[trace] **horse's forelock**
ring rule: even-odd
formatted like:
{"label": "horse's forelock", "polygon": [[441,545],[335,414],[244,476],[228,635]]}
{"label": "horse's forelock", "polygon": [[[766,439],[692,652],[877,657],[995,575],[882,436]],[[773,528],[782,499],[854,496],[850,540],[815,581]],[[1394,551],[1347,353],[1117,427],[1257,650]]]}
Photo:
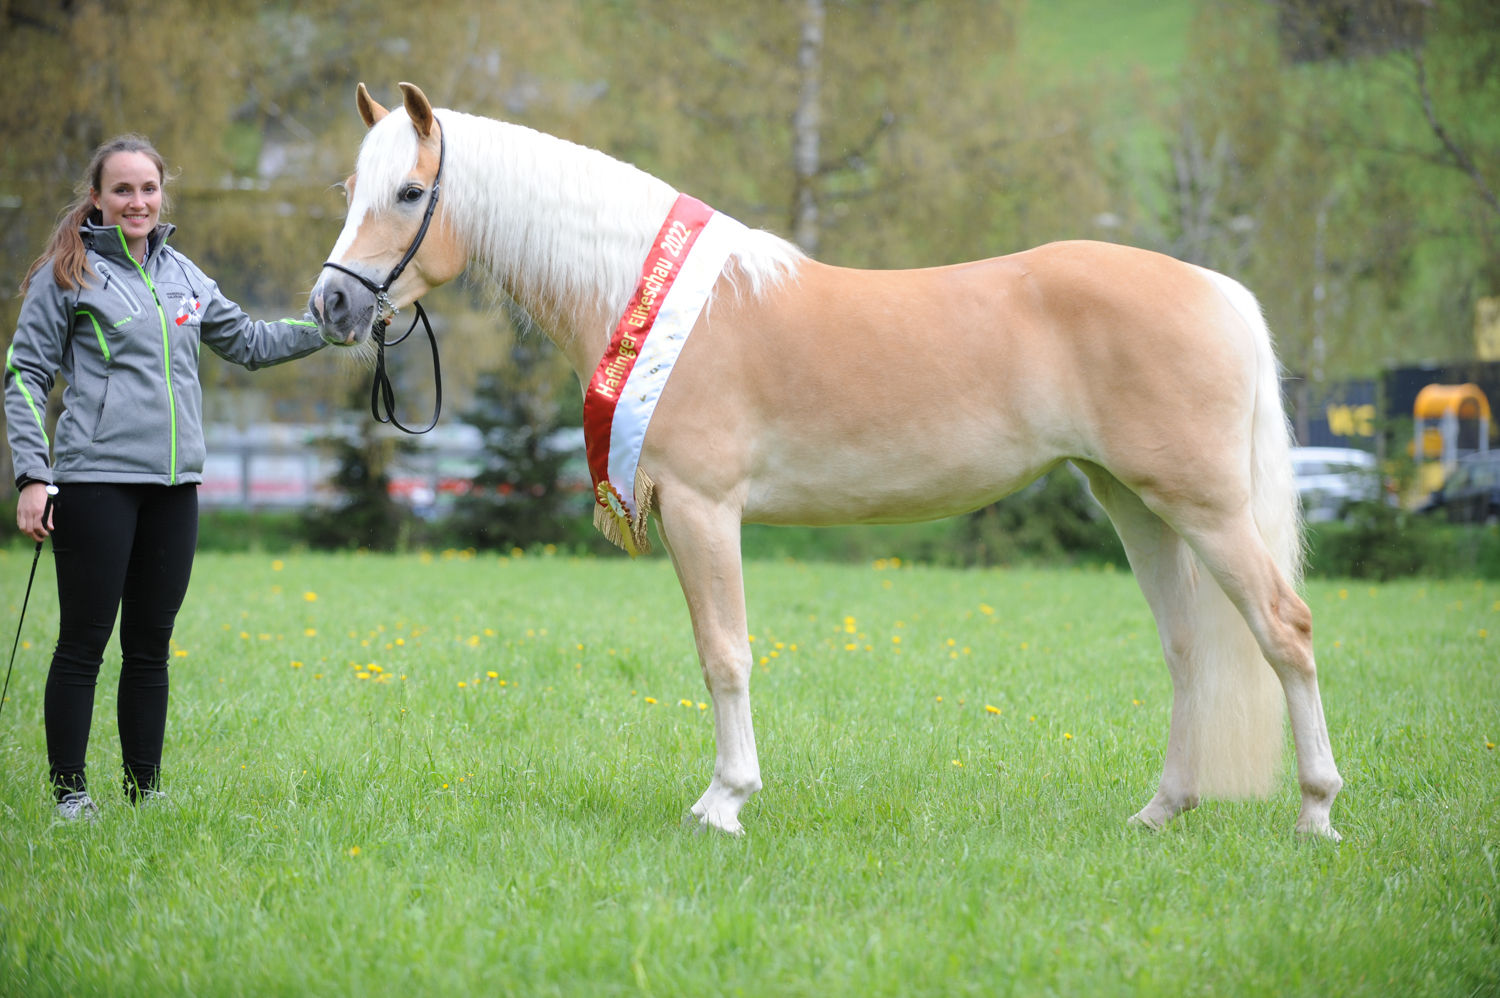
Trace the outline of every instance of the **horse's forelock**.
{"label": "horse's forelock", "polygon": [[403,109],[396,109],[368,131],[359,151],[356,169],[357,183],[350,206],[371,214],[378,214],[394,205],[396,189],[417,163],[419,151],[417,135]]}

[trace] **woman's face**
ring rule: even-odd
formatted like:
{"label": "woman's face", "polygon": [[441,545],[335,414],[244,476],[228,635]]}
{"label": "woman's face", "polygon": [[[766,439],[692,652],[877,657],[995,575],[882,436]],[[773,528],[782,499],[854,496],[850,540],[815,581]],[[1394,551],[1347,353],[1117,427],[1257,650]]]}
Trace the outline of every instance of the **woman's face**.
{"label": "woman's face", "polygon": [[147,237],[157,225],[163,197],[162,179],[154,162],[143,152],[126,152],[113,153],[102,165],[100,188],[92,192],[93,203],[100,211],[105,226],[120,226],[131,249],[143,248]]}

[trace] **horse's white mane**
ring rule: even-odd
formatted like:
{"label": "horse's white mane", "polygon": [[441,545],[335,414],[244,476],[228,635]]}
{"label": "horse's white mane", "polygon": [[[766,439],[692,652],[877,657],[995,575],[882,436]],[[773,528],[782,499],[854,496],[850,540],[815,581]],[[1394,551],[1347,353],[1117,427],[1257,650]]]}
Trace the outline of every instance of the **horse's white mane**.
{"label": "horse's white mane", "polygon": [[[545,314],[548,310],[620,314],[635,288],[647,251],[678,192],[665,182],[601,152],[526,127],[444,109],[435,110],[447,143],[440,204],[469,246],[473,262],[484,268],[495,285],[550,328],[559,316]],[[356,195],[370,212],[393,203],[393,193],[417,161],[417,139],[403,108],[399,107],[369,131],[359,153]],[[739,289],[756,296],[792,275],[804,254],[791,243],[765,230],[749,230],[727,268]]]}

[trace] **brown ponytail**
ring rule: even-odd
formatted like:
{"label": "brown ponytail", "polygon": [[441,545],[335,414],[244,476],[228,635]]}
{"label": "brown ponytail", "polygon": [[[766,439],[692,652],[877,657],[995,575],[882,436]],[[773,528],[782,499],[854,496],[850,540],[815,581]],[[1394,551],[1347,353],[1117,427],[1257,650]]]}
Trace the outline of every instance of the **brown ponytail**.
{"label": "brown ponytail", "polygon": [[82,180],[76,189],[76,197],[64,210],[42,254],[31,264],[19,288],[23,294],[27,291],[33,278],[47,261],[51,259],[54,282],[64,290],[84,285],[85,274],[92,274],[79,230],[82,225],[92,217],[97,220],[97,212],[91,196],[101,188],[103,167],[110,156],[122,152],[144,153],[155,164],[164,189],[167,177],[164,160],[147,139],[135,134],[124,134],[104,143],[94,153]]}

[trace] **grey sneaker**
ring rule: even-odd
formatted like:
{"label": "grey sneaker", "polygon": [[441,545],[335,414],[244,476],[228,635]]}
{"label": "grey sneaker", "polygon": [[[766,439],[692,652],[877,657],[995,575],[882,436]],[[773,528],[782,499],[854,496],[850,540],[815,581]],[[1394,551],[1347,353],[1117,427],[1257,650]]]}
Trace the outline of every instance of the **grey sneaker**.
{"label": "grey sneaker", "polygon": [[98,816],[98,807],[91,799],[85,790],[66,794],[56,805],[56,811],[59,818],[68,821],[82,820],[89,821],[96,820]]}
{"label": "grey sneaker", "polygon": [[139,808],[146,808],[165,807],[169,802],[168,795],[162,791],[154,788],[141,791],[134,804]]}

